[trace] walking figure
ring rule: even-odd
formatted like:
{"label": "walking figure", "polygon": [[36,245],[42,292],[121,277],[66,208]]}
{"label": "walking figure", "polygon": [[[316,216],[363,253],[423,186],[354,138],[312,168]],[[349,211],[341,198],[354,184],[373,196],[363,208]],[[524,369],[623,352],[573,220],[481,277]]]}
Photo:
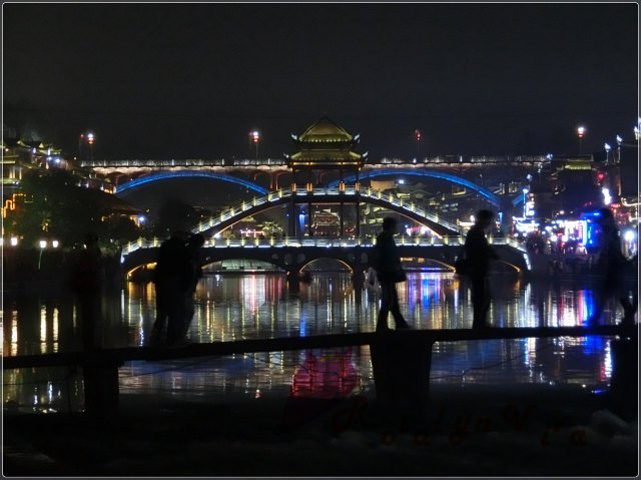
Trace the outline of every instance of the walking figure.
{"label": "walking figure", "polygon": [[152,338],[154,342],[160,341],[166,324],[167,328],[166,340],[168,345],[174,345],[184,339],[185,322],[187,311],[187,294],[192,288],[192,269],[188,250],[186,244],[187,236],[186,232],[174,232],[169,240],[164,241],[159,250],[156,266],[154,272],[154,280],[156,292],[156,299],[157,315],[152,334]]}
{"label": "walking figure", "polygon": [[83,248],[73,264],[71,275],[71,288],[77,294],[81,324],[81,333],[83,344],[85,350],[97,350],[101,344],[96,337],[96,332],[101,316],[101,296],[104,279],[102,256],[98,244],[98,237],[92,234],[86,234]]}
{"label": "walking figure", "polygon": [[636,260],[626,258],[623,253],[620,233],[611,210],[605,207],[598,210],[599,215],[597,222],[601,228],[603,241],[596,265],[596,272],[602,276],[600,284],[595,293],[595,305],[593,313],[587,320],[589,326],[597,325],[608,301],[614,298],[620,302],[624,310],[624,320],[632,323],[638,300],[638,293],[631,303],[623,284],[624,271]]}
{"label": "walking figure", "polygon": [[489,264],[489,260],[499,258],[495,251],[490,247],[485,235],[487,230],[492,224],[495,217],[493,212],[489,210],[480,210],[477,214],[475,223],[471,228],[467,234],[464,247],[466,259],[467,272],[469,273],[471,284],[471,293],[473,308],[473,328],[481,328],[489,326],[486,322],[487,313],[490,305],[491,295],[488,276]]}
{"label": "walking figure", "polygon": [[187,290],[185,299],[186,305],[186,312],[183,337],[186,335],[195,312],[195,300],[194,296],[198,282],[203,275],[201,263],[201,249],[204,244],[204,236],[201,234],[194,234],[189,237],[186,244],[189,261],[189,268],[190,276],[189,289]]}
{"label": "walking figure", "polygon": [[397,329],[406,329],[410,328],[400,311],[398,297],[395,284],[406,281],[406,275],[401,263],[399,254],[393,236],[396,232],[397,220],[391,217],[386,217],[383,221],[383,230],[377,237],[374,252],[373,264],[381,289],[381,307],[378,315],[376,331],[385,331],[389,330],[387,323],[388,313],[392,313]]}

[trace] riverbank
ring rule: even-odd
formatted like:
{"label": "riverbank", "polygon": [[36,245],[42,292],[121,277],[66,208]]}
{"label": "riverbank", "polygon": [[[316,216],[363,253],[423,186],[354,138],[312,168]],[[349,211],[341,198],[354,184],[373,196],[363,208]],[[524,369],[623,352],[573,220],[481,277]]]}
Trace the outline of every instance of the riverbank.
{"label": "riverbank", "polygon": [[220,397],[200,400],[176,400],[166,396],[122,395],[121,414],[117,420],[101,423],[79,414],[28,415],[4,413],[4,475],[53,476],[390,476],[635,476],[638,472],[638,416],[630,411],[616,415],[606,397],[579,387],[521,384],[501,387],[434,385],[424,426],[407,423],[399,412],[382,411],[371,393],[342,400],[301,400],[281,397],[243,398]]}

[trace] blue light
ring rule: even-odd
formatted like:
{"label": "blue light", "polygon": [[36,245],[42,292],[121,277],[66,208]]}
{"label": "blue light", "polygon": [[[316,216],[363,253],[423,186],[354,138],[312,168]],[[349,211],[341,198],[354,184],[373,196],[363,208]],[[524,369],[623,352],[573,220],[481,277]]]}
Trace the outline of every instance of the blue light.
{"label": "blue light", "polygon": [[[401,175],[433,178],[448,181],[474,190],[487,199],[493,204],[497,206],[500,204],[500,199],[493,193],[489,190],[461,177],[446,173],[440,172],[431,172],[416,170],[395,169],[391,170],[383,170],[374,172],[370,172],[360,175],[361,180],[383,176],[388,176],[392,175],[397,176]],[[356,177],[354,174],[343,179],[346,183],[355,181]],[[329,186],[334,188],[338,186],[339,181],[333,181]]]}
{"label": "blue light", "polygon": [[157,173],[127,182],[117,187],[116,194],[121,194],[129,190],[135,189],[154,182],[159,181],[177,178],[203,178],[221,181],[243,186],[261,194],[267,194],[268,190],[255,183],[229,175],[198,171],[179,171],[177,172],[165,172]]}

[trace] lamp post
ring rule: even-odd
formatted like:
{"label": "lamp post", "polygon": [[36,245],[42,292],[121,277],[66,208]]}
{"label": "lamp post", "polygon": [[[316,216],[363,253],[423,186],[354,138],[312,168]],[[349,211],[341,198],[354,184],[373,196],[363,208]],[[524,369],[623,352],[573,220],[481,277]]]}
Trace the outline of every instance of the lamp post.
{"label": "lamp post", "polygon": [[578,140],[579,144],[579,156],[581,153],[581,147],[583,136],[585,135],[586,129],[584,126],[579,126],[577,129]]}
{"label": "lamp post", "polygon": [[43,252],[46,249],[47,245],[47,241],[45,240],[40,240],[39,243],[40,250],[38,264],[38,270],[42,269],[41,268],[41,260]]}
{"label": "lamp post", "polygon": [[609,153],[611,149],[611,146],[607,143],[604,144],[604,149],[606,153],[606,164],[610,163],[609,162]]}
{"label": "lamp post", "polygon": [[81,150],[83,139],[84,141],[85,136],[84,134],[80,134],[78,141],[78,160],[81,161],[82,159],[81,152],[83,151]]}
{"label": "lamp post", "polygon": [[419,129],[415,129],[414,132],[414,136],[416,141],[417,147],[417,157],[419,156],[420,152],[420,147],[421,135],[422,135],[420,130]]}
{"label": "lamp post", "polygon": [[523,217],[525,220],[526,215],[527,195],[529,193],[529,189],[526,187],[522,189],[523,195]]}
{"label": "lamp post", "polygon": [[93,145],[95,137],[93,133],[91,132],[90,131],[87,135],[87,138],[90,149],[90,160],[93,161]]}
{"label": "lamp post", "polygon": [[260,138],[260,133],[258,130],[254,130],[249,133],[250,139],[250,140],[255,146],[255,157],[257,160],[258,156],[258,150]]}
{"label": "lamp post", "polygon": [[618,134],[616,137],[617,145],[617,163],[620,163],[621,159],[621,145],[623,141],[622,136],[621,138]]}

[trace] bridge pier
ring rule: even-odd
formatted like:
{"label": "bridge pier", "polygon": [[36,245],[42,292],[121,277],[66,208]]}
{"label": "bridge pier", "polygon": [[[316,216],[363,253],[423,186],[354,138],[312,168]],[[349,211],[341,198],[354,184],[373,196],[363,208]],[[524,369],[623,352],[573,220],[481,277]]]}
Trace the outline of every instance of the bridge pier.
{"label": "bridge pier", "polygon": [[300,293],[300,286],[301,280],[299,276],[297,271],[287,271],[286,276],[286,280],[288,289],[290,293]]}
{"label": "bridge pier", "polygon": [[611,342],[612,356],[612,374],[609,395],[609,402],[613,409],[621,413],[634,412],[638,414],[637,407],[638,373],[639,373],[638,358],[638,335],[624,336]]}
{"label": "bridge pier", "polygon": [[118,370],[121,364],[98,357],[91,358],[82,366],[83,372],[84,388],[85,412],[92,417],[107,419],[117,415],[119,407],[119,391]]}
{"label": "bridge pier", "polygon": [[359,269],[355,268],[352,274],[351,275],[351,279],[354,289],[359,290],[364,286],[364,276],[363,272]]}
{"label": "bridge pier", "polygon": [[410,332],[399,332],[391,331],[379,334],[371,344],[371,355],[377,400],[385,410],[401,412],[407,412],[414,422],[419,423],[425,418],[425,411],[424,406],[429,397],[429,381],[431,365],[431,354],[433,342],[416,336],[412,336]]}

